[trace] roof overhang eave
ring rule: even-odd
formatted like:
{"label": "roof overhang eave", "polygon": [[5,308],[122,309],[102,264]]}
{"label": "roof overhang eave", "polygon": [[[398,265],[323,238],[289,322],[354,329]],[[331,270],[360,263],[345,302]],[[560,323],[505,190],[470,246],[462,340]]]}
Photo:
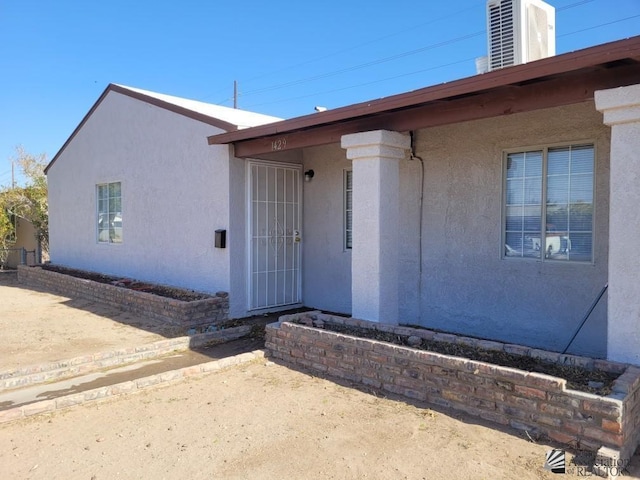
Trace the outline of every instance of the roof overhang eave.
{"label": "roof overhang eave", "polygon": [[234,143],[299,133],[320,128],[330,129],[333,125],[367,119],[374,116],[409,110],[471,96],[476,96],[496,91],[506,91],[524,84],[530,84],[568,75],[573,72],[584,71],[604,66],[609,63],[629,59],[637,61],[640,56],[640,36],[593,47],[495,71],[392,96],[348,106],[242,130],[208,136],[209,145]]}

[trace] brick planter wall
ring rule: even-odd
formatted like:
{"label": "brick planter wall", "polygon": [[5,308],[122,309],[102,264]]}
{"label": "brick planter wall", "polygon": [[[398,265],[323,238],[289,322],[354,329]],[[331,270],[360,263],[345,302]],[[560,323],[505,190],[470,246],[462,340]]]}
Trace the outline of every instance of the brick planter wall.
{"label": "brick planter wall", "polygon": [[[268,356],[317,372],[363,385],[448,408],[459,410],[495,423],[546,436],[555,441],[582,449],[596,451],[610,459],[630,459],[640,440],[640,368],[602,360],[566,355],[515,345],[488,341],[418,329],[362,321],[312,312],[281,317],[279,322],[266,326],[266,351]],[[330,322],[391,332],[401,335],[414,335],[429,340],[447,341],[535,357],[566,365],[577,365],[621,374],[615,382],[612,393],[605,397],[567,389],[566,380],[539,373],[535,373],[343,334],[290,322],[301,319],[310,322]]]}
{"label": "brick planter wall", "polygon": [[70,297],[79,297],[99,302],[155,320],[180,327],[188,328],[219,323],[227,319],[229,303],[227,292],[219,292],[209,298],[193,301],[183,301],[93,281],[45,270],[39,267],[18,266],[18,279],[19,283],[44,289]]}

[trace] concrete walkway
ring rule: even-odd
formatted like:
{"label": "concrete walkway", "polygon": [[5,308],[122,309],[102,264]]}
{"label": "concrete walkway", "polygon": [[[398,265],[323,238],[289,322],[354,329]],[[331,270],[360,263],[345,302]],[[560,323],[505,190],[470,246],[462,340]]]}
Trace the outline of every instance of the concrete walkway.
{"label": "concrete walkway", "polygon": [[194,350],[184,350],[171,353],[148,360],[144,360],[114,368],[105,368],[89,373],[70,377],[54,382],[41,383],[21,388],[0,392],[0,412],[19,408],[39,402],[58,399],[129,382],[139,382],[144,379],[195,366],[213,362],[222,359],[261,350],[264,344],[263,339],[249,338],[245,338]]}
{"label": "concrete walkway", "polygon": [[264,344],[262,339],[245,338],[194,351],[186,350],[158,357],[152,360],[145,360],[120,367],[95,371],[89,374],[76,376],[51,383],[41,383],[5,391],[0,394],[0,423],[8,422],[31,416],[49,413],[79,405],[137,392],[164,384],[168,385],[190,377],[199,377],[218,370],[263,358],[264,354],[260,347]]}

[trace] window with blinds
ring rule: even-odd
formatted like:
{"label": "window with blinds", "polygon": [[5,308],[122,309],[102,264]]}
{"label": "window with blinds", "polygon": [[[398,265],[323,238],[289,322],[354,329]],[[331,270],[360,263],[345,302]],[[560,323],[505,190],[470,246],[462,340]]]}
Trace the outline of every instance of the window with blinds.
{"label": "window with blinds", "polygon": [[503,225],[504,241],[504,257],[524,257],[548,260],[591,262],[593,258],[594,163],[594,145],[572,145],[506,154],[505,172],[504,221]]}
{"label": "window with blinds", "polygon": [[344,175],[344,246],[346,250],[352,249],[353,216],[352,218],[352,205],[353,183],[352,177],[353,175],[352,170],[345,170]]}

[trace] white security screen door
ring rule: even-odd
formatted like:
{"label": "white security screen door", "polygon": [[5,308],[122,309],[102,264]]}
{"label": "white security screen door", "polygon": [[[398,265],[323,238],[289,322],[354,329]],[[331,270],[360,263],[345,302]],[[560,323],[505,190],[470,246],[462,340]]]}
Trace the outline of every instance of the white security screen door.
{"label": "white security screen door", "polygon": [[249,309],[260,309],[300,303],[301,299],[300,251],[301,231],[300,233],[301,217],[300,200],[301,194],[300,167],[289,165],[249,162],[249,255],[250,274],[249,293]]}

